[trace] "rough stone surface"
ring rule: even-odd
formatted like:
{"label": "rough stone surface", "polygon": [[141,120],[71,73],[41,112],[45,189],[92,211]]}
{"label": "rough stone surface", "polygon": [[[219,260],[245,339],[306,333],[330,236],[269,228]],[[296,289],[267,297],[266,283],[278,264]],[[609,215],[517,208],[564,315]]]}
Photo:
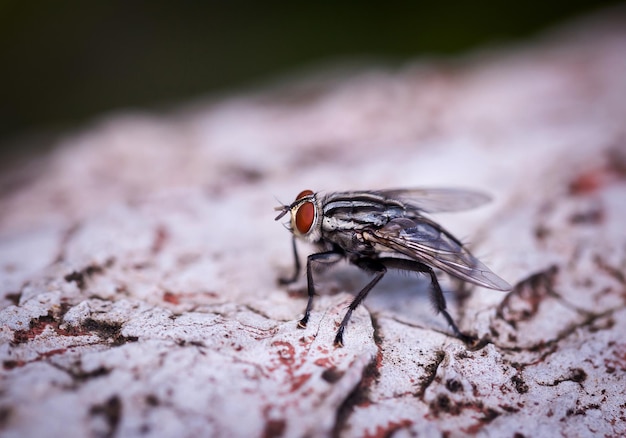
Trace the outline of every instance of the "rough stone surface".
{"label": "rough stone surface", "polygon": [[[397,69],[371,68],[336,76],[315,75],[292,84],[159,115],[140,113],[113,115],[62,139],[51,153],[4,177],[0,200],[0,432],[3,437],[44,436],[371,436],[457,436],[475,433],[487,436],[622,436],[626,434],[626,278],[626,23],[624,13],[579,23],[523,47],[474,54],[462,60],[418,62]],[[453,294],[459,284],[443,279],[452,313],[462,329],[480,337],[482,343],[473,350],[451,336],[443,318],[431,312],[424,278],[388,275],[354,314],[345,335],[345,348],[333,348],[333,335],[347,305],[368,276],[345,264],[316,276],[319,293],[308,329],[295,328],[306,301],[304,278],[286,288],[275,281],[292,269],[289,234],[274,218],[275,197],[287,203],[302,189],[337,190],[404,186],[461,186],[491,192],[495,202],[476,211],[436,216],[437,220],[466,240],[492,269],[515,286],[508,294],[473,287],[468,294]]]}

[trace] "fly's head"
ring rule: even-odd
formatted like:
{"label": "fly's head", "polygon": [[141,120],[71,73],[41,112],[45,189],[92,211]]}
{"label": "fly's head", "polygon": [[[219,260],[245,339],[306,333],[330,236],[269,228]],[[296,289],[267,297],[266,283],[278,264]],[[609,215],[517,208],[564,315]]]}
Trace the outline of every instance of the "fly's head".
{"label": "fly's head", "polygon": [[288,213],[290,214],[290,223],[288,229],[296,236],[310,242],[315,242],[319,240],[321,236],[321,220],[320,215],[321,207],[320,202],[317,198],[316,193],[310,190],[304,190],[298,195],[293,203],[274,208],[276,211],[280,211],[279,215],[274,220],[279,220]]}

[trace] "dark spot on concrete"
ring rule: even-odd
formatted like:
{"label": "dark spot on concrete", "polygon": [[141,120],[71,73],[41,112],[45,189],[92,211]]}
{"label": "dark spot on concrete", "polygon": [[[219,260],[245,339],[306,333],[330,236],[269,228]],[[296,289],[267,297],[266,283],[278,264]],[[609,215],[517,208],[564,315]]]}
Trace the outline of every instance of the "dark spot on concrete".
{"label": "dark spot on concrete", "polygon": [[[440,412],[444,412],[449,413],[453,410],[453,406],[451,400],[447,395],[443,394],[439,394],[435,400],[430,404],[431,411],[434,411],[438,417]],[[459,413],[457,412],[451,412],[454,413]]]}
{"label": "dark spot on concrete", "polygon": [[11,370],[25,365],[26,363],[25,361],[21,360],[5,360],[3,363],[3,368],[6,370]]}
{"label": "dark spot on concrete", "polygon": [[462,350],[455,354],[455,358],[460,360],[469,358],[470,357],[466,350]]}
{"label": "dark spot on concrete", "polygon": [[80,383],[93,379],[106,376],[112,371],[102,366],[90,371],[86,372],[81,369],[77,371],[68,371],[74,380]]}
{"label": "dark spot on concrete", "polygon": [[101,273],[104,271],[103,267],[98,265],[90,265],[79,271],[74,271],[69,274],[65,275],[64,278],[67,282],[75,282],[79,289],[84,290],[86,286],[86,281],[91,277],[96,274]]}
{"label": "dark spot on concrete", "polygon": [[157,396],[153,394],[150,394],[146,396],[145,401],[148,406],[155,407],[160,405],[160,401]]}
{"label": "dark spot on concrete", "polygon": [[587,211],[575,213],[569,217],[570,223],[576,225],[589,224],[593,225],[602,223],[604,219],[604,212],[599,208],[595,208]]}
{"label": "dark spot on concrete", "polygon": [[626,343],[621,342],[619,343],[610,343],[608,348],[612,348],[608,356],[604,358],[604,365],[607,373],[610,374],[614,373],[619,370],[626,371]]}
{"label": "dark spot on concrete", "polygon": [[13,305],[18,306],[21,298],[21,292],[17,292],[15,293],[9,293],[5,295],[5,298],[13,304]]}
{"label": "dark spot on concrete", "polygon": [[574,368],[576,369],[571,369],[569,374],[550,383],[544,383],[543,386],[556,386],[564,382],[569,381],[575,382],[580,384],[587,379],[587,373],[583,370],[579,368]]}
{"label": "dark spot on concrete", "polygon": [[519,432],[517,432],[513,434],[513,438],[525,438],[525,435]]}
{"label": "dark spot on concrete", "polygon": [[481,402],[476,402],[472,403],[466,403],[463,407],[479,412],[483,414],[483,416],[478,418],[478,422],[468,427],[461,429],[465,434],[473,436],[477,434],[485,425],[491,422],[501,414],[499,412],[491,408],[484,408]]}
{"label": "dark spot on concrete", "polygon": [[445,385],[448,390],[453,393],[460,392],[458,391],[463,391],[463,385],[458,380],[452,379],[448,379]]}
{"label": "dark spot on concrete", "polygon": [[543,225],[539,225],[535,228],[534,233],[537,240],[541,241],[545,239],[551,234],[551,230],[545,226]]}
{"label": "dark spot on concrete", "polygon": [[593,321],[592,322],[588,329],[590,333],[595,333],[604,330],[610,330],[615,326],[616,322],[613,317],[608,317],[604,319],[600,318]]}
{"label": "dark spot on concrete", "polygon": [[91,318],[86,318],[82,324],[82,328],[89,332],[97,332],[100,337],[105,338],[114,338],[118,336],[121,329],[121,324],[104,321],[98,321]]}
{"label": "dark spot on concrete", "polygon": [[566,411],[566,415],[567,417],[574,416],[584,416],[586,415],[586,411],[582,408],[576,409],[571,408]]}
{"label": "dark spot on concrete", "polygon": [[575,368],[577,369],[572,369],[572,372],[570,376],[570,380],[571,380],[578,383],[585,381],[587,377],[587,375],[585,371],[579,368]]}
{"label": "dark spot on concrete", "polygon": [[526,350],[530,352],[543,352],[544,356],[554,353],[558,348],[558,342],[546,342],[542,340],[527,348]]}
{"label": "dark spot on concrete", "polygon": [[547,269],[536,273],[528,277],[517,283],[513,289],[501,303],[498,307],[496,315],[513,327],[517,329],[517,323],[521,321],[525,321],[531,318],[537,313],[539,306],[546,296],[553,294],[553,287],[558,271],[558,267],[554,265]]}
{"label": "dark spot on concrete", "polygon": [[115,395],[109,398],[108,400],[101,404],[92,406],[89,413],[93,416],[102,416],[106,422],[109,428],[104,435],[104,437],[109,438],[115,436],[121,418],[122,408],[122,403],[118,396]]}
{"label": "dark spot on concrete", "polygon": [[445,414],[455,416],[460,415],[464,410],[469,410],[483,415],[477,418],[478,422],[461,430],[466,434],[474,435],[486,424],[490,423],[502,413],[492,408],[484,406],[483,402],[479,400],[460,402],[455,402],[445,394],[439,394],[429,405],[431,414],[428,415],[437,418]]}
{"label": "dark spot on concrete", "polygon": [[11,407],[9,406],[1,406],[0,409],[0,428],[3,428],[7,426],[9,422],[13,412]]}
{"label": "dark spot on concrete", "polygon": [[416,393],[416,397],[422,398],[426,390],[432,383],[435,379],[438,368],[445,358],[445,352],[440,350],[435,353],[435,357],[433,361],[429,363],[424,367],[425,375],[421,380],[419,389]]}
{"label": "dark spot on concrete", "polygon": [[268,420],[265,426],[262,437],[266,438],[270,438],[283,436],[286,428],[286,424],[285,420],[279,419],[271,419],[273,420]]}
{"label": "dark spot on concrete", "polygon": [[88,318],[82,324],[83,329],[88,332],[94,332],[101,338],[110,342],[114,346],[118,346],[130,342],[136,342],[139,337],[130,336],[132,337],[121,336],[121,330],[122,324],[120,323],[105,321],[100,321]]}
{"label": "dark spot on concrete", "polygon": [[500,414],[499,412],[494,409],[490,408],[486,408],[483,412],[484,412],[484,416],[481,420],[485,423],[489,423],[499,416]]}
{"label": "dark spot on concrete", "polygon": [[335,383],[341,379],[344,375],[345,373],[335,367],[330,367],[332,368],[328,368],[323,371],[321,377],[326,381],[329,383]]}
{"label": "dark spot on concrete", "polygon": [[511,380],[517,392],[521,394],[527,393],[529,389],[528,385],[526,384],[520,375],[516,375],[511,378]]}
{"label": "dark spot on concrete", "polygon": [[343,427],[349,419],[350,415],[353,411],[355,406],[368,406],[371,402],[369,397],[370,393],[370,389],[380,376],[379,367],[379,358],[374,358],[364,369],[362,373],[362,377],[359,383],[338,408],[335,423],[333,427],[332,436],[341,436]]}
{"label": "dark spot on concrete", "polygon": [[29,328],[22,330],[16,330],[13,335],[13,339],[12,346],[28,342],[33,339],[40,334],[49,326],[53,326],[55,329],[56,322],[54,317],[51,312],[47,314],[33,319],[29,323]]}
{"label": "dark spot on concrete", "polygon": [[[59,336],[84,336],[95,332],[101,338],[108,341],[114,346],[122,345],[128,342],[138,341],[138,337],[126,337],[121,335],[121,324],[95,320],[90,318],[87,319],[79,326],[67,328],[61,328],[61,323],[63,316],[71,307],[68,303],[61,303],[55,313],[51,312],[47,314],[31,320],[29,324],[29,328],[24,330],[16,330],[13,334],[14,338],[11,344],[13,346],[31,341],[33,339],[42,333],[48,328],[52,330]],[[51,350],[49,354],[58,354],[60,350]]]}
{"label": "dark spot on concrete", "polygon": [[500,408],[504,411],[510,413],[516,413],[520,411],[520,409],[516,407],[508,405],[499,405]]}

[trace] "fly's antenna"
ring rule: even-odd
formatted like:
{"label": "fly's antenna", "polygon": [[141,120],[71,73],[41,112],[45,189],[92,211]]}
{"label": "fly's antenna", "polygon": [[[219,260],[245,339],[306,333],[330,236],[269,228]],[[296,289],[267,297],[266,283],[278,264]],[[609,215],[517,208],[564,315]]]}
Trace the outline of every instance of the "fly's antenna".
{"label": "fly's antenna", "polygon": [[280,211],[280,213],[275,218],[276,221],[280,219],[288,213],[290,209],[289,206],[283,206],[281,207],[275,207],[275,211]]}
{"label": "fly's antenna", "polygon": [[280,219],[290,210],[290,206],[288,205],[283,204],[276,196],[274,196],[275,200],[281,205],[279,206],[274,208],[275,211],[279,211],[280,212],[276,218],[275,219],[276,221]]}

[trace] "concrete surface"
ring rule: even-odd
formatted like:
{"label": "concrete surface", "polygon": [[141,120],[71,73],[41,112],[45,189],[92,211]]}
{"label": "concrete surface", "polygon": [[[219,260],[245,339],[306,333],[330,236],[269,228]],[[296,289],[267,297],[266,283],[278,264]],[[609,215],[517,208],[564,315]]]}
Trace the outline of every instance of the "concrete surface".
{"label": "concrete surface", "polygon": [[[5,176],[0,198],[0,434],[4,437],[73,436],[370,436],[616,436],[625,435],[626,333],[626,27],[621,15],[582,22],[521,47],[484,51],[459,60],[414,62],[395,69],[374,67],[335,75],[315,74],[288,84],[160,114],[140,112],[111,115],[61,139],[52,152]],[[288,288],[275,281],[292,270],[290,235],[274,218],[277,199],[288,204],[301,189],[337,190],[416,186],[451,186],[484,190],[495,198],[490,205],[470,212],[436,215],[436,219],[465,240],[489,267],[516,287],[509,293],[469,287],[469,294],[454,294],[459,285],[441,276],[452,313],[461,328],[482,338],[481,346],[473,351],[452,336],[442,317],[432,313],[425,279],[402,275],[388,275],[353,316],[345,335],[345,348],[333,348],[333,335],[347,305],[368,276],[345,264],[316,276],[319,293],[308,329],[295,328],[306,302],[304,277]]]}

